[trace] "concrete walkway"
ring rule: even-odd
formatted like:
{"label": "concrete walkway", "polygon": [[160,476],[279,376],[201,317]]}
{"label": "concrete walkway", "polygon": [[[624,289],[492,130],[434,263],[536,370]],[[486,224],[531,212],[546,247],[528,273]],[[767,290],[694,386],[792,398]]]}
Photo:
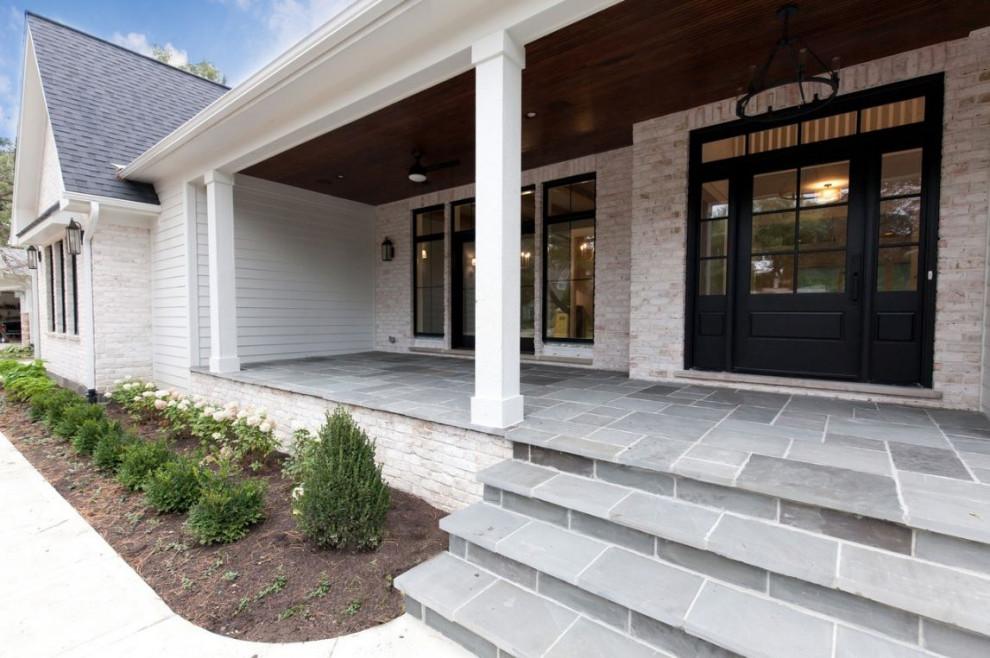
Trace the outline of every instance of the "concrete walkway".
{"label": "concrete walkway", "polygon": [[213,634],[179,617],[81,516],[67,503],[12,445],[4,435],[0,434],[0,655],[22,658],[65,656],[134,657],[179,656],[183,658],[208,657],[291,657],[374,658],[389,656],[444,658],[470,658],[467,651],[408,615],[381,626],[341,638],[295,644],[272,644],[248,642]]}

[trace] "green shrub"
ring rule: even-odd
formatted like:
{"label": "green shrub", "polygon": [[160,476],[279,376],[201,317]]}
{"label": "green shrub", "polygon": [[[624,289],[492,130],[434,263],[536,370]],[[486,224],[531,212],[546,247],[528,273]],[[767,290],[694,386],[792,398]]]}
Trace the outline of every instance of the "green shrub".
{"label": "green shrub", "polygon": [[149,474],[144,484],[144,491],[148,501],[159,513],[182,512],[188,511],[200,498],[200,488],[201,468],[194,459],[184,456],[179,457],[165,464]]}
{"label": "green shrub", "polygon": [[5,380],[4,389],[7,394],[16,401],[21,402],[26,402],[36,395],[43,392],[56,388],[56,384],[46,376],[42,375],[20,377],[9,381]]}
{"label": "green shrub", "polygon": [[33,345],[17,344],[10,344],[1,350],[0,351],[0,355],[5,359],[24,359],[32,357],[34,353]]}
{"label": "green shrub", "polygon": [[56,387],[53,386],[38,392],[30,398],[30,415],[33,421],[48,421],[49,416],[56,414],[60,417],[63,409],[80,401],[81,397],[69,390]]}
{"label": "green shrub", "polygon": [[49,425],[54,435],[65,440],[72,440],[84,422],[88,420],[102,420],[105,416],[103,406],[96,404],[91,404],[81,399],[79,401],[61,408],[57,422],[52,422],[55,409],[49,415]]}
{"label": "green shrub", "polygon": [[304,471],[301,485],[294,494],[298,525],[305,535],[315,541],[319,546],[337,548],[352,545],[359,549],[375,549],[382,541],[387,513],[390,503],[390,492],[381,475],[381,467],[375,463],[374,445],[346,411],[338,407],[319,432],[319,438],[311,450]]}
{"label": "green shrub", "polygon": [[124,447],[117,473],[117,480],[133,491],[141,490],[148,476],[157,469],[176,458],[175,454],[163,438],[153,442],[139,440]]}
{"label": "green shrub", "polygon": [[223,468],[219,474],[205,468],[200,479],[201,492],[199,500],[191,507],[186,524],[187,530],[202,544],[229,543],[244,537],[252,525],[263,520],[267,483],[262,480],[250,480],[238,481]]}
{"label": "green shrub", "polygon": [[140,439],[128,433],[118,424],[114,424],[102,435],[98,439],[93,451],[93,462],[99,469],[110,472],[116,472],[122,459],[125,447],[137,443]]}
{"label": "green shrub", "polygon": [[117,423],[106,418],[96,419],[91,418],[83,421],[79,426],[75,434],[71,440],[71,444],[76,452],[81,455],[92,456],[93,453],[99,440],[105,433],[118,430],[114,427]]}

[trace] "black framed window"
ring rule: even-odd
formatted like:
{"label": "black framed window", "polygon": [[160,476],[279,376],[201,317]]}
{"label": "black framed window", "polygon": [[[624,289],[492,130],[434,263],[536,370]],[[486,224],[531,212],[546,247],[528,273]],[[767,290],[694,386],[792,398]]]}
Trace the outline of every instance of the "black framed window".
{"label": "black framed window", "polygon": [[419,336],[443,337],[444,330],[444,207],[440,205],[413,211],[413,227],[414,309],[414,335]]}
{"label": "black framed window", "polygon": [[56,306],[54,260],[53,250],[53,246],[48,246],[45,253],[47,265],[46,270],[46,286],[48,294],[49,330],[53,332],[56,330]]}
{"label": "black framed window", "polygon": [[57,255],[57,270],[59,323],[58,324],[59,330],[62,334],[66,332],[66,296],[65,273],[65,258],[64,241],[59,241],[55,243],[55,248]]}
{"label": "black framed window", "polygon": [[71,331],[72,334],[78,335],[79,331],[77,264],[78,257],[73,254],[67,254],[66,281],[65,287],[68,298],[67,311],[71,314],[66,321],[67,331]]}
{"label": "black framed window", "polygon": [[596,194],[596,178],[594,174],[545,183],[543,202],[545,256],[543,264],[544,299],[543,336],[545,341],[592,342],[594,337],[595,233]]}

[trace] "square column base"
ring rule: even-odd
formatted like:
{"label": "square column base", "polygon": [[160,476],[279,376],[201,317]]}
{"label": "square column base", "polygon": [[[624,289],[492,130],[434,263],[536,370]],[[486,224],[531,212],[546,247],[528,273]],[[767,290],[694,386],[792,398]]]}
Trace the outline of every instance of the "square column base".
{"label": "square column base", "polygon": [[495,399],[476,397],[471,397],[471,422],[476,425],[497,428],[506,428],[522,421],[524,416],[524,398],[520,395],[502,399]]}
{"label": "square column base", "polygon": [[213,373],[223,373],[238,372],[240,369],[239,357],[211,357],[209,360],[209,371]]}

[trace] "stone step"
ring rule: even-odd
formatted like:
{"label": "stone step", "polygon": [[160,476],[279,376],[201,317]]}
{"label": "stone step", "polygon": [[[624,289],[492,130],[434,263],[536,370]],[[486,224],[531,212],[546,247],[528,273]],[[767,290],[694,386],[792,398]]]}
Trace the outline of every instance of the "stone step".
{"label": "stone step", "polygon": [[602,656],[621,656],[625,658],[671,658],[672,654],[660,651],[643,642],[589,618],[539,593],[535,588],[525,588],[463,559],[445,553],[397,577],[394,585],[406,595],[406,610],[483,658],[568,658]]}
{"label": "stone step", "polygon": [[[856,610],[855,601],[869,607],[878,604],[984,635],[990,635],[990,574],[977,569],[990,569],[983,545],[963,545],[953,538],[929,534],[896,544],[880,531],[889,529],[870,519],[848,519],[849,524],[833,534],[813,524],[803,524],[800,514],[770,514],[759,501],[735,498],[732,490],[710,491],[687,486],[687,500],[677,497],[676,489],[691,481],[678,481],[674,489],[663,495],[512,459],[481,472],[478,479],[486,485],[486,499],[491,505],[471,514],[497,514],[494,510],[517,513],[510,517],[500,513],[499,519],[521,525],[490,524],[493,532],[515,533],[535,519],[647,555],[671,556],[687,565],[704,565],[710,575],[714,568],[736,586],[751,581],[759,587],[759,574],[770,574],[770,579],[794,579],[817,593],[834,592],[841,607]],[[463,517],[458,513],[442,521],[441,528],[462,537],[457,525]],[[492,536],[468,540],[490,551],[506,537]],[[858,541],[848,539],[860,523]]]}

